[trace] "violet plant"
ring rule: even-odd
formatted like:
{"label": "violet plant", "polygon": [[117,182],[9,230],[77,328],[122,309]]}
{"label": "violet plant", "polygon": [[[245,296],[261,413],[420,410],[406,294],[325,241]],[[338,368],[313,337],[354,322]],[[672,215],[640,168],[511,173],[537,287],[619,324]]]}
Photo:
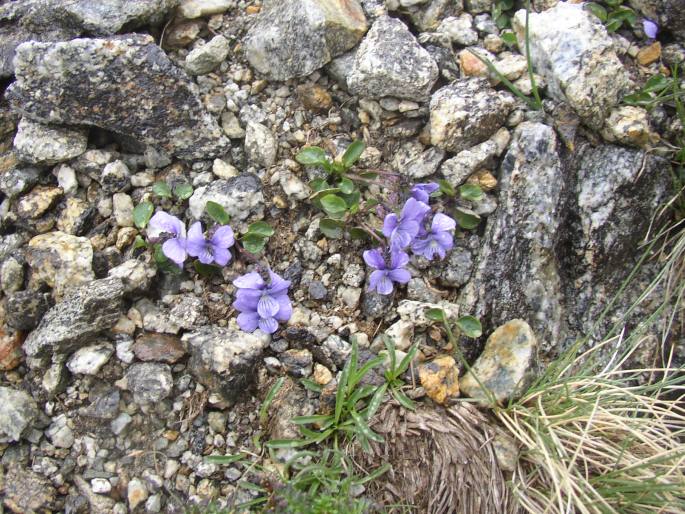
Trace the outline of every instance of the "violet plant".
{"label": "violet plant", "polygon": [[272,334],[277,331],[279,322],[286,321],[292,316],[292,305],[287,293],[291,283],[269,269],[269,282],[267,283],[258,272],[252,272],[245,274],[233,281],[233,285],[238,288],[233,306],[240,312],[237,319],[238,327],[247,332],[253,332],[258,328],[267,333]]}

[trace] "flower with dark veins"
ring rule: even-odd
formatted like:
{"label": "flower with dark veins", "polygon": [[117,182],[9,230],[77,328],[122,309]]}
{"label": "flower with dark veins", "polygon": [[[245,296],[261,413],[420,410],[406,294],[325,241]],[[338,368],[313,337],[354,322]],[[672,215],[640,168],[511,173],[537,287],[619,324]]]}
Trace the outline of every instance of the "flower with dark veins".
{"label": "flower with dark veins", "polygon": [[231,258],[231,252],[227,249],[234,245],[234,234],[230,226],[226,225],[220,226],[214,230],[213,235],[208,239],[205,238],[203,231],[201,222],[198,221],[192,225],[188,231],[187,244],[187,251],[190,256],[197,257],[200,262],[204,264],[210,264],[214,262],[218,265],[223,266],[227,264]]}
{"label": "flower with dark veins", "polygon": [[413,241],[412,246],[412,250],[414,254],[420,255],[431,261],[437,253],[441,260],[446,257],[446,252],[453,248],[453,236],[452,232],[456,226],[456,221],[443,213],[437,213],[433,218],[430,230]]}
{"label": "flower with dark veins", "polygon": [[278,329],[278,323],[290,319],[292,312],[292,306],[287,294],[291,282],[284,279],[269,269],[270,282],[267,284],[259,273],[255,272],[247,273],[232,282],[238,289],[233,307],[240,311],[237,321],[240,328],[247,332],[252,332],[258,328],[267,333],[272,334]]}
{"label": "flower with dark veins", "polygon": [[186,243],[186,229],[184,223],[179,219],[163,211],[159,211],[150,219],[147,229],[147,235],[150,241],[157,242],[164,240],[162,247],[162,251],[166,257],[181,267],[187,256]]}
{"label": "flower with dark veins", "polygon": [[429,198],[432,193],[438,190],[440,186],[437,183],[431,182],[429,183],[420,183],[413,186],[410,191],[411,196],[415,199],[425,204],[429,204]]}
{"label": "flower with dark veins", "polygon": [[411,274],[404,267],[409,261],[409,257],[404,251],[396,250],[390,252],[390,264],[386,266],[386,260],[383,253],[383,249],[366,250],[363,254],[364,260],[368,266],[375,269],[371,274],[369,281],[369,290],[374,290],[383,295],[388,295],[392,293],[394,287],[393,282],[401,284],[407,283],[411,278]]}
{"label": "flower with dark veins", "polygon": [[406,202],[399,217],[395,213],[389,214],[385,217],[382,233],[389,238],[391,250],[402,250],[408,247],[419,232],[421,223],[426,215],[431,209],[427,204],[410,197]]}

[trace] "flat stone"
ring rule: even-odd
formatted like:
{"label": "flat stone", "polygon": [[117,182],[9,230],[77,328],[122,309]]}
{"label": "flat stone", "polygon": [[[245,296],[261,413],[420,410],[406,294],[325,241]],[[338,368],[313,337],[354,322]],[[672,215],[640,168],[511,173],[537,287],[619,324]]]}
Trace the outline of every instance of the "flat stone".
{"label": "flat stone", "polygon": [[69,425],[68,420],[65,414],[62,414],[53,418],[52,422],[46,431],[46,435],[54,446],[58,448],[71,448],[75,441],[73,432]]}
{"label": "flat stone", "polygon": [[24,116],[18,126],[17,133],[14,140],[14,148],[19,159],[30,164],[47,165],[52,165],[69,160],[82,154],[87,149],[87,135],[83,130],[60,127],[50,126],[34,122]]}
{"label": "flat stone", "polygon": [[279,0],[270,2],[264,10],[258,15],[258,19],[248,32],[244,43],[246,56],[252,67],[272,80],[282,80],[309,75],[329,62],[334,58],[355,46],[367,30],[366,18],[361,6],[357,0]]}
{"label": "flat stone", "polygon": [[270,336],[258,330],[251,334],[238,330],[213,326],[205,326],[185,334],[182,338],[191,355],[188,367],[198,381],[228,402],[232,402],[248,393],[255,383],[255,367],[261,360],[262,351],[269,345]]}
{"label": "flat stone", "polygon": [[529,382],[531,369],[537,345],[537,340],[530,326],[524,321],[514,319],[501,326],[492,333],[487,340],[483,352],[465,375],[459,380],[459,385],[463,393],[468,396],[480,400],[484,404],[488,404],[488,391],[497,402],[501,403],[522,393]]}
{"label": "flat stone", "polygon": [[229,42],[224,36],[218,35],[205,44],[191,51],[186,57],[184,65],[185,69],[192,75],[203,75],[212,71],[226,59],[230,50]]}
{"label": "flat stone", "polygon": [[27,191],[37,183],[42,174],[40,169],[36,167],[13,166],[0,174],[0,191],[8,197],[13,198]]}
{"label": "flat stone", "polygon": [[125,293],[135,293],[149,290],[157,273],[157,270],[154,265],[148,262],[135,259],[130,259],[115,267],[111,268],[108,272],[108,276],[120,279],[124,287]]}
{"label": "flat stone", "polygon": [[515,103],[514,98],[510,93],[492,89],[486,80],[481,78],[459,79],[433,93],[430,104],[430,134],[432,144],[447,151],[456,153],[474,146],[488,139],[503,126]]}
{"label": "flat stone", "polygon": [[455,361],[452,357],[446,356],[437,358],[430,362],[419,365],[419,374],[420,382],[426,393],[432,400],[439,404],[444,404],[449,400],[459,396],[459,371]]}
{"label": "flat stone", "polygon": [[0,443],[7,443],[19,441],[24,433],[28,429],[39,414],[38,408],[34,400],[26,392],[7,387],[0,386],[0,401],[3,407],[0,411]]}
{"label": "flat stone", "polygon": [[61,298],[68,288],[88,282],[94,279],[94,274],[92,268],[93,250],[90,242],[87,238],[74,236],[57,231],[39,235],[30,240],[28,246],[26,254],[26,260],[31,270],[31,283],[44,283],[53,289],[54,298]]}
{"label": "flat stone", "polygon": [[4,479],[4,504],[13,512],[18,514],[48,511],[54,511],[53,506],[56,499],[56,490],[48,479],[19,463],[15,463],[10,466]]}
{"label": "flat stone", "polygon": [[19,199],[16,206],[17,213],[20,217],[30,219],[37,219],[46,213],[63,194],[63,190],[59,187],[45,186],[36,186],[26,195]]}
{"label": "flat stone", "polygon": [[67,198],[57,220],[57,228],[62,232],[71,235],[82,236],[91,222],[95,212],[94,207],[84,200],[75,197]]}
{"label": "flat stone", "polygon": [[643,108],[631,106],[619,106],[611,111],[601,132],[605,140],[638,147],[647,148],[651,145],[658,142],[659,136],[652,131],[650,125],[648,112]]}
{"label": "flat stone", "polygon": [[348,87],[353,94],[374,98],[389,96],[404,99],[422,101],[428,98],[431,89],[438,77],[438,66],[428,52],[421,46],[405,24],[398,19],[382,16],[377,19],[359,46],[355,56],[352,68],[348,73],[347,80]]}
{"label": "flat stone", "polygon": [[[529,42],[531,58],[534,70],[545,78],[547,85],[547,93],[554,99],[567,102],[590,127],[599,129],[610,111],[634,87],[628,73],[617,56],[613,42],[601,21],[581,5],[567,2],[560,2],[554,7],[539,13],[531,13],[529,17]],[[517,37],[520,51],[525,55],[525,10],[518,10],[512,18],[512,25]]]}
{"label": "flat stone", "polygon": [[21,350],[21,346],[23,342],[23,338],[22,334],[8,326],[0,326],[0,371],[9,371],[18,367],[23,360],[23,354]]}
{"label": "flat stone", "polygon": [[108,193],[118,193],[130,189],[131,172],[126,163],[120,160],[115,160],[105,165],[98,180],[104,191]]}
{"label": "flat stone", "polygon": [[267,168],[271,167],[276,161],[278,147],[278,143],[272,132],[265,126],[261,124],[253,122],[248,122],[245,133],[245,151],[250,162],[256,165]]}
{"label": "flat stone", "polygon": [[99,0],[95,2],[88,0],[72,0],[68,2],[63,2],[61,7],[67,15],[89,34],[102,35],[110,35],[119,32],[123,29],[131,30],[146,25],[159,25],[165,20],[167,16],[178,4],[179,0]]}
{"label": "flat stone", "polygon": [[461,151],[453,157],[444,161],[440,167],[440,172],[450,184],[455,188],[463,184],[471,175],[487,166],[495,164],[496,158],[501,156],[506,149],[510,141],[510,132],[505,128],[501,128],[489,139],[470,148]]}
{"label": "flat stone", "polygon": [[80,348],[72,354],[67,363],[68,369],[75,374],[96,375],[107,362],[114,352],[114,347],[109,343],[104,342]]}
{"label": "flat stone", "polygon": [[145,333],[138,337],[131,349],[139,360],[146,361],[154,361],[165,362],[171,364],[175,363],[185,356],[186,352],[178,337],[170,335],[155,333]]}
{"label": "flat stone", "polygon": [[213,201],[220,204],[231,217],[232,222],[245,222],[249,217],[261,218],[263,214],[264,200],[261,183],[255,174],[242,174],[228,180],[214,180],[210,185],[197,188],[189,200],[189,207],[192,217],[199,220],[203,215],[207,201]]}
{"label": "flat stone", "polygon": [[141,404],[158,402],[168,397],[171,392],[173,385],[173,378],[171,373],[171,369],[167,364],[149,363],[135,363],[130,366],[126,372],[123,379],[115,384],[124,389],[131,391],[135,402]]}
{"label": "flat stone", "polygon": [[[159,147],[178,158],[203,159],[224,155],[230,146],[217,123],[205,110],[195,87],[184,72],[175,66],[149,35],[127,35],[108,39],[81,39],[60,43],[27,42],[18,47],[15,62],[17,80],[8,88],[7,96],[14,109],[41,123],[89,126],[95,126],[136,139],[143,143]],[[115,82],[107,77],[118,77]]]}
{"label": "flat stone", "polygon": [[179,14],[185,18],[189,19],[193,19],[216,14],[220,14],[235,6],[235,0],[181,0],[179,8]]}
{"label": "flat stone", "polygon": [[31,290],[19,291],[7,296],[5,307],[8,325],[18,330],[25,331],[33,330],[38,324],[43,315],[50,308],[49,298],[49,294]]}
{"label": "flat stone", "polygon": [[127,489],[127,498],[129,506],[132,512],[135,508],[146,500],[147,500],[149,494],[144,482],[138,478],[134,478],[129,481]]}
{"label": "flat stone", "polygon": [[42,357],[57,354],[67,354],[76,349],[93,336],[104,330],[111,328],[117,321],[121,312],[121,302],[123,295],[123,287],[119,279],[110,278],[93,281],[73,289],[57,304],[45,314],[37,328],[29,334],[23,346],[25,353],[30,357]]}

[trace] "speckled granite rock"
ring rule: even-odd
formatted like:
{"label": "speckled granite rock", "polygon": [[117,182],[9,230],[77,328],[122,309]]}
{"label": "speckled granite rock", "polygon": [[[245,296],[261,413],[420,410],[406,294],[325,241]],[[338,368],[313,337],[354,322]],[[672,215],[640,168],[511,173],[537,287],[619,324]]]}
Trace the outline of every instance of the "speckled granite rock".
{"label": "speckled granite rock", "polygon": [[245,42],[245,54],[252,67],[273,80],[284,80],[295,77],[307,75],[327,64],[333,58],[354,47],[367,30],[366,18],[358,0],[277,0],[269,3],[247,34]]}
{"label": "speckled granite rock", "polygon": [[131,30],[144,25],[156,25],[161,24],[169,13],[179,4],[179,0],[72,0],[60,3],[59,9],[64,11],[76,24],[89,34],[102,35],[110,35],[125,30]]}
{"label": "speckled granite rock", "polygon": [[144,143],[159,147],[180,158],[203,159],[226,154],[230,145],[216,121],[205,111],[195,88],[185,73],[173,64],[150,36],[128,35],[107,39],[78,39],[63,43],[26,43],[18,47],[15,61],[17,81],[10,86],[7,95],[14,109],[37,121],[52,124],[96,126],[114,132],[132,137]]}
{"label": "speckled granite rock", "polygon": [[36,403],[26,392],[7,387],[0,387],[0,401],[3,408],[0,411],[0,443],[14,442],[19,441],[26,430],[33,422],[38,417],[39,413]]}
{"label": "speckled granite rock", "polygon": [[438,67],[428,52],[421,46],[405,24],[397,19],[383,16],[376,20],[357,50],[352,68],[347,77],[347,85],[352,93],[373,98],[388,96],[413,100],[424,100],[429,96],[430,91],[438,76]]}
{"label": "speckled granite rock", "polygon": [[213,201],[220,204],[235,222],[243,222],[252,217],[262,217],[264,208],[264,198],[261,183],[256,175],[250,174],[242,174],[228,180],[214,180],[210,185],[197,188],[189,200],[189,208],[192,215],[195,219],[200,219],[203,215],[207,201]]}
{"label": "speckled granite rock", "polygon": [[50,165],[71,159],[85,152],[87,145],[87,135],[83,130],[53,127],[34,122],[23,117],[18,126],[18,130],[14,140],[14,147],[18,157],[23,161],[31,164]]}

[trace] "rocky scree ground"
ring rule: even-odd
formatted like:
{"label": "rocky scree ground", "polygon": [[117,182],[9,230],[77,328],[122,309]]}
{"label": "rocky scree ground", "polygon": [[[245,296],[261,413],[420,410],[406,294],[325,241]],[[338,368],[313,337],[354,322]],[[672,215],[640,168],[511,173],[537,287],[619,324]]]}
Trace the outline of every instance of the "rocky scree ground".
{"label": "rocky scree ground", "polygon": [[[122,0],[88,1],[18,0],[0,5],[0,74],[5,92],[0,103],[0,283],[2,290],[0,325],[0,454],[0,480],[5,506],[13,512],[184,512],[188,505],[250,500],[253,493],[236,487],[242,469],[208,463],[204,457],[253,447],[253,436],[262,429],[257,407],[275,376],[291,376],[297,401],[270,411],[269,437],[297,436],[289,417],[319,411],[319,396],[296,383],[302,377],[331,388],[356,339],[366,360],[383,349],[382,333],[392,337],[399,352],[419,346],[411,397],[420,402],[450,403],[460,390],[444,378],[462,375],[461,393],[480,399],[482,393],[457,360],[442,357],[453,350],[444,331],[425,314],[441,307],[452,319],[468,314],[481,319],[485,337],[458,339],[460,350],[501,400],[511,397],[543,366],[580,337],[591,334],[590,346],[619,321],[655,271],[649,263],[606,315],[599,317],[642,254],[640,245],[657,210],[673,191],[669,154],[660,142],[675,141],[683,126],[669,109],[626,106],[621,101],[652,77],[685,60],[685,25],[675,2],[631,2],[637,13],[660,23],[664,42],[649,40],[639,24],[610,33],[594,15],[575,2],[536,1],[529,20],[531,61],[545,110],[534,110],[502,84],[502,75],[526,95],[532,88],[525,55],[525,11],[510,12],[513,32],[502,31],[492,18],[493,1],[395,0],[272,0],[261,4],[242,0]],[[411,257],[409,283],[387,297],[368,291],[369,272],[361,256],[374,242],[327,238],[318,227],[323,215],[310,201],[310,183],[322,171],[300,165],[294,157],[306,145],[318,145],[336,156],[355,139],[367,144],[355,169],[386,173],[362,190],[364,197],[400,206],[400,193],[416,183],[443,180],[446,189],[474,183],[485,193],[477,202],[443,195],[432,201],[433,208],[455,216],[455,205],[478,223],[456,231],[454,247],[443,262]],[[145,200],[186,222],[209,221],[205,210],[208,200],[223,206],[237,235],[258,219],[268,222],[276,232],[257,259],[291,282],[292,316],[275,334],[242,332],[235,322],[233,279],[256,268],[253,259],[241,252],[217,275],[205,277],[188,264],[182,274],[159,271],[150,252],[138,246],[134,207]],[[158,181],[193,188],[186,199],[163,198],[152,191]],[[661,349],[655,345],[640,356],[647,365]],[[490,73],[482,57],[492,62],[501,75]],[[367,221],[379,230],[381,214]]]}

